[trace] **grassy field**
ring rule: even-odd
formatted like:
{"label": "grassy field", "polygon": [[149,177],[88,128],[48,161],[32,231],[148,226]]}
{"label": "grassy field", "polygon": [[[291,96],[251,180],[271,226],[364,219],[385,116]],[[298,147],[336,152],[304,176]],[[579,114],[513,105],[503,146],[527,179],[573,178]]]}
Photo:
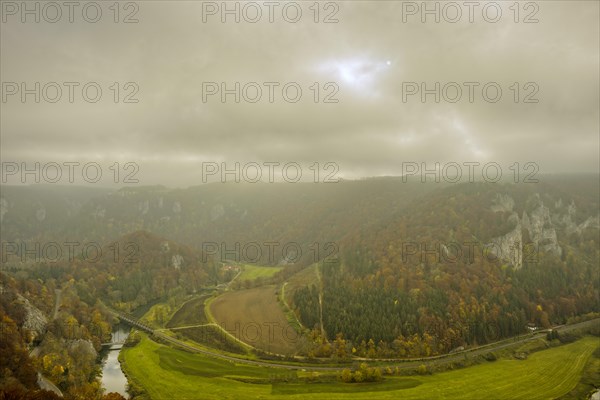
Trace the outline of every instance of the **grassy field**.
{"label": "grassy field", "polygon": [[284,267],[268,266],[259,266],[246,264],[241,267],[243,268],[242,272],[238,278],[240,281],[249,280],[254,280],[258,278],[270,278]]}
{"label": "grassy field", "polygon": [[293,295],[297,289],[314,284],[318,283],[317,279],[317,275],[316,270],[317,266],[316,264],[306,268],[290,277],[287,282],[285,293],[286,300],[288,304],[292,304]]}
{"label": "grassy field", "polygon": [[294,327],[290,326],[286,317],[278,301],[275,286],[263,286],[258,288],[227,292],[218,297],[211,302],[209,311],[219,325],[238,339],[252,346],[262,350],[282,354],[294,354],[303,340],[297,333]]}
{"label": "grassy field", "polygon": [[286,281],[281,287],[280,291],[278,295],[281,306],[289,325],[293,327],[297,333],[302,334],[308,331],[308,329],[304,327],[297,316],[294,312],[290,307],[287,301],[286,287],[288,284]]}
{"label": "grassy field", "polygon": [[193,299],[185,303],[175,312],[166,326],[171,330],[172,334],[182,340],[188,340],[215,349],[236,354],[247,354],[247,350],[242,344],[231,339],[223,330],[211,323],[205,311],[205,301],[212,296],[205,295],[198,298]]}
{"label": "grassy field", "polygon": [[168,328],[205,324],[209,323],[204,311],[204,302],[210,296],[203,296],[196,299],[191,300],[186,303],[175,313],[166,326]]}
{"label": "grassy field", "polygon": [[584,368],[581,380],[580,381],[576,388],[559,398],[561,400],[577,400],[589,397],[589,393],[596,391],[600,383],[600,348],[599,346],[588,360]]}
{"label": "grassy field", "polygon": [[220,329],[216,326],[212,325],[207,325],[205,326],[201,326],[177,329],[172,330],[182,337],[191,340],[191,341],[205,345],[211,348],[217,349],[236,354],[246,354],[247,352],[245,348],[239,343],[231,339]]}
{"label": "grassy field", "polygon": [[154,343],[143,334],[141,342],[133,348],[124,349],[122,353],[123,366],[129,378],[136,384],[145,388],[152,399],[223,399],[256,398],[290,399],[399,399],[553,399],[570,392],[577,384],[591,355],[598,346],[598,337],[586,337],[576,342],[531,354],[526,360],[503,359],[462,369],[426,376],[404,377],[387,377],[380,383],[348,384],[337,382],[294,383],[299,376],[311,376],[315,373],[305,373],[273,368],[234,364],[230,362],[184,352]]}

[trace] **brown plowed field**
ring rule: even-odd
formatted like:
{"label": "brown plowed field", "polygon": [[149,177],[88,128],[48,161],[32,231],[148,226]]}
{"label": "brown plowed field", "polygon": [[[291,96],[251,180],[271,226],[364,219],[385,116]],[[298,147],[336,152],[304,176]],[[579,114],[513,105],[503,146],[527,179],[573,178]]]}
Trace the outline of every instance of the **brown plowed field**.
{"label": "brown plowed field", "polygon": [[252,346],[262,350],[280,354],[294,354],[300,343],[301,339],[291,326],[289,325],[277,299],[276,286],[264,286],[257,288],[227,292],[216,298],[210,305],[210,311],[220,326],[238,339]]}

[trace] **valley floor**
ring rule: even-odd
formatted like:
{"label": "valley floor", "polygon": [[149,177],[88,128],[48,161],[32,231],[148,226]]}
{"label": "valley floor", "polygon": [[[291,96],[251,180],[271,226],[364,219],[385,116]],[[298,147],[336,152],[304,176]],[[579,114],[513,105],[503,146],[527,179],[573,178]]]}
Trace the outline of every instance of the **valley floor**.
{"label": "valley floor", "polygon": [[598,337],[585,337],[576,342],[533,353],[525,360],[505,359],[427,376],[387,376],[379,383],[348,384],[337,381],[320,382],[324,377],[315,372],[290,371],[276,368],[241,365],[196,354],[192,354],[153,342],[145,334],[135,347],[124,349],[122,353],[122,365],[130,380],[136,385],[143,388],[152,399],[236,399],[243,398],[304,399],[398,399],[498,399],[555,399],[574,389],[581,377],[586,363],[599,344]]}

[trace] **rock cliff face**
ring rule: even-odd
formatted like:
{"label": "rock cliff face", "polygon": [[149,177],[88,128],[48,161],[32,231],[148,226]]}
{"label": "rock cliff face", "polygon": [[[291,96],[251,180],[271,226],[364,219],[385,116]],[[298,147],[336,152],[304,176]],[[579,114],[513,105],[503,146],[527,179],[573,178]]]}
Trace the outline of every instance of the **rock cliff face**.
{"label": "rock cliff face", "polygon": [[509,218],[514,223],[515,227],[511,231],[504,235],[496,238],[493,238],[491,243],[487,245],[487,246],[492,254],[501,259],[507,261],[516,268],[521,268],[523,262],[521,246],[522,244],[522,225],[517,214],[513,212]]}
{"label": "rock cliff face", "polygon": [[539,202],[529,218],[526,212],[523,212],[523,229],[528,230],[529,235],[536,248],[540,248],[545,252],[554,254],[556,256],[560,257],[562,253],[562,249],[559,244],[556,230],[551,218],[550,209],[544,205],[542,201],[537,198]]}
{"label": "rock cliff face", "polygon": [[22,328],[27,330],[31,332],[34,340],[41,338],[45,332],[48,321],[42,312],[36,307],[31,304],[26,298],[19,294],[17,294],[17,298],[20,304],[22,304],[26,312],[25,321]]}
{"label": "rock cliff face", "polygon": [[[515,201],[507,194],[496,196],[490,208],[494,212],[512,212],[509,218],[514,227],[511,231],[501,236],[492,239],[487,246],[491,253],[518,269],[523,265],[524,246],[531,246],[526,252],[531,255],[539,251],[559,257],[563,254],[563,250],[558,240],[558,232],[564,232],[567,236],[574,234],[581,235],[584,229],[600,229],[600,216],[590,217],[580,224],[576,224],[576,206],[573,200],[568,206],[564,207],[562,199],[554,201],[554,211],[545,205],[538,193],[526,200],[532,210],[529,214],[524,210],[521,219],[515,211]],[[523,236],[526,230],[531,241],[531,243],[523,243]]]}
{"label": "rock cliff face", "polygon": [[180,255],[180,254],[176,254],[172,256],[171,261],[171,265],[176,269],[180,269],[183,264],[184,260],[183,256]]}

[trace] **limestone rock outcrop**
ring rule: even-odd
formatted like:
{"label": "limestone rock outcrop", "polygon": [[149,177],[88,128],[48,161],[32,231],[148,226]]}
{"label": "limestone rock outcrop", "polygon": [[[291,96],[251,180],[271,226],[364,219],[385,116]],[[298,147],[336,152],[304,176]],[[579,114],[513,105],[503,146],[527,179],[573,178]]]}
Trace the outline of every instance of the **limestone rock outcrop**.
{"label": "limestone rock outcrop", "polygon": [[[513,228],[505,234],[491,239],[491,242],[486,245],[491,253],[516,268],[521,268],[523,264],[523,246],[533,246],[528,253],[541,251],[559,257],[564,253],[559,241],[559,232],[568,236],[574,234],[581,235],[584,230],[589,228],[600,229],[600,216],[590,217],[577,225],[576,218],[577,208],[573,200],[566,207],[561,199],[550,202],[553,210],[546,206],[538,193],[530,197],[527,202],[529,213],[523,210],[521,219],[515,211],[515,200],[507,194],[498,194],[494,199],[490,208],[492,212],[511,212],[509,220]],[[522,243],[526,231],[531,243]]]}

